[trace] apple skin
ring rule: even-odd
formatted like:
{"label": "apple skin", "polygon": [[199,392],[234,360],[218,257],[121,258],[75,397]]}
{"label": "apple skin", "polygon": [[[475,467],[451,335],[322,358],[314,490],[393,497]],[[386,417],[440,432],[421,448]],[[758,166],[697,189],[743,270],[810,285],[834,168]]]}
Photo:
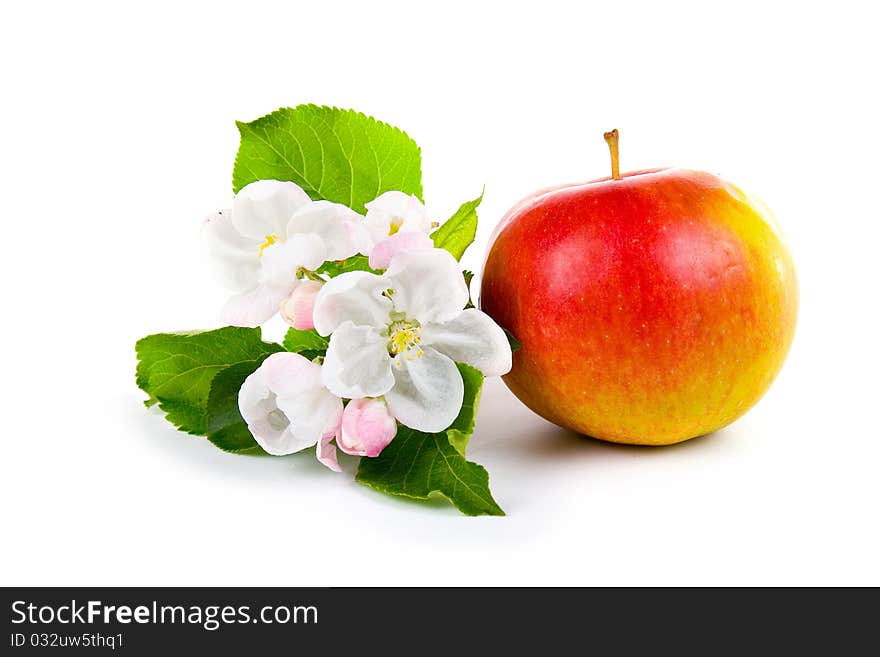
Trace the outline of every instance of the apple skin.
{"label": "apple skin", "polygon": [[767,210],[730,183],[708,173],[677,169],[661,169],[544,190],[516,204],[496,228],[483,271],[480,304],[484,311],[522,342],[504,382],[526,406],[553,423],[596,438],[619,443],[650,445],[672,444],[716,431],[740,417],[760,399],[780,370],[794,336],[799,292],[792,258]]}

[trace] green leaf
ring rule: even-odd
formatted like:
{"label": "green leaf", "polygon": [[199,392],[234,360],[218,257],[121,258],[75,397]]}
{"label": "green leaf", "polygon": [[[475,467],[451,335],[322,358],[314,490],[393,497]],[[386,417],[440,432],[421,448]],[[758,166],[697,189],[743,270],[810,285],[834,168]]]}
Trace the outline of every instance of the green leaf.
{"label": "green leaf", "polygon": [[289,328],[284,338],[283,343],[284,348],[288,351],[300,354],[307,359],[312,360],[318,356],[324,355],[329,345],[329,337],[320,336],[314,329],[306,330],[300,330],[293,328]]}
{"label": "green leaf", "polygon": [[241,362],[226,368],[217,373],[212,382],[206,406],[206,426],[208,440],[222,450],[237,453],[263,453],[262,449],[253,437],[239,411],[238,400],[239,391],[245,379],[258,368],[266,356],[255,360]]}
{"label": "green leaf", "polygon": [[427,499],[433,492],[438,492],[446,497],[465,515],[505,515],[493,498],[488,487],[488,474],[482,466],[467,461],[450,443],[445,434],[427,434],[400,425],[396,438],[375,458],[361,458],[356,480],[381,492],[418,499]]}
{"label": "green leaf", "polygon": [[450,444],[464,457],[469,440],[475,429],[475,419],[484,378],[481,372],[475,368],[463,363],[456,363],[462,376],[464,384],[464,395],[462,407],[458,416],[446,431]]}
{"label": "green leaf", "polygon": [[314,199],[323,199],[344,204],[361,213],[365,212],[364,205],[386,191],[398,190],[421,198],[421,153],[416,143],[403,131],[354,111],[314,105],[301,105],[295,108],[283,108],[249,123],[236,122],[242,137],[233,172],[233,188],[236,193],[247,184],[260,179],[288,180],[297,183]]}
{"label": "green leaf", "polygon": [[505,328],[504,331],[510,345],[512,352],[514,352],[522,348],[522,345],[518,339],[514,336],[512,332]]}
{"label": "green leaf", "polygon": [[206,435],[205,410],[213,378],[219,371],[239,362],[257,360],[266,355],[283,350],[278,344],[262,342],[260,329],[226,327],[217,330],[201,332],[153,334],[138,341],[136,347],[138,362],[135,382],[149,397],[147,405],[158,402],[167,419],[183,431],[199,435]]}
{"label": "green leaf", "polygon": [[462,204],[452,217],[445,222],[435,231],[431,235],[435,247],[445,249],[451,253],[456,259],[460,259],[469,245],[474,241],[476,233],[478,220],[476,209],[481,203],[484,191],[478,198]]}
{"label": "green leaf", "polygon": [[367,256],[358,254],[341,261],[328,261],[322,264],[316,271],[316,273],[323,274],[327,274],[332,278],[340,274],[355,271],[365,271],[373,273],[380,273],[369,267]]}

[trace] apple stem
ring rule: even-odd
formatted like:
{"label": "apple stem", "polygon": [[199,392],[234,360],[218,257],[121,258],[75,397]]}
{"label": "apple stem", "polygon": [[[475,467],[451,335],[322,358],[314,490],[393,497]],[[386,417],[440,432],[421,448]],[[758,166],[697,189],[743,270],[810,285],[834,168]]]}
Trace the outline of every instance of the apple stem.
{"label": "apple stem", "polygon": [[619,168],[619,133],[616,128],[603,134],[604,138],[609,147],[611,157],[612,179],[617,180],[621,179]]}

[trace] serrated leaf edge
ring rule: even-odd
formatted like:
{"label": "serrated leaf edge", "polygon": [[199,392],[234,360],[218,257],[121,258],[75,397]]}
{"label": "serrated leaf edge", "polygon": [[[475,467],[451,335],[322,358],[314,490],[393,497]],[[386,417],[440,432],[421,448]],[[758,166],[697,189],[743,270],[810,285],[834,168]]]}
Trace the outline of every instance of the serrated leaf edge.
{"label": "serrated leaf edge", "polygon": [[[276,120],[287,112],[293,112],[303,109],[321,112],[337,112],[361,118],[373,122],[402,136],[413,145],[418,156],[418,164],[420,169],[422,162],[422,151],[417,142],[403,129],[354,109],[308,103],[292,107],[288,106],[282,107],[248,122],[236,120],[235,123],[241,137],[245,135],[245,130],[257,127],[262,123]],[[241,146],[239,146],[234,159],[232,182],[233,193],[237,193],[235,176],[235,172],[241,163],[239,159],[241,154]],[[415,195],[424,203],[423,192],[423,185],[420,178],[418,184],[418,190]],[[285,162],[295,171],[297,170],[284,158]],[[298,172],[300,176],[305,177],[303,172]]]}

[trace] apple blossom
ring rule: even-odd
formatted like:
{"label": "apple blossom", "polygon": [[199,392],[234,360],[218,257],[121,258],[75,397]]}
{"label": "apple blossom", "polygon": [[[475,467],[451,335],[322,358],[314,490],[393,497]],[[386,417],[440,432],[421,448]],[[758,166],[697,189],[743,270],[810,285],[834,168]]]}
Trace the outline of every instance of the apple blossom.
{"label": "apple blossom", "polygon": [[343,412],[342,400],[330,393],[322,383],[321,366],[298,354],[281,352],[268,356],[258,369],[246,378],[239,391],[239,410],[249,429],[260,446],[267,452],[274,455],[287,455],[318,444],[318,459],[322,461],[322,442],[336,436]]}
{"label": "apple blossom", "polygon": [[384,396],[389,413],[406,426],[428,432],[441,431],[450,425],[461,409],[464,387],[456,361],[472,365],[488,376],[505,374],[511,367],[511,350],[503,330],[481,311],[473,308],[464,310],[469,295],[456,259],[444,250],[403,250],[394,255],[385,275],[378,275],[367,272],[349,272],[331,279],[317,295],[314,311],[315,330],[331,338],[321,373],[325,385],[336,396],[354,399]]}
{"label": "apple blossom", "polygon": [[378,242],[399,232],[408,232],[415,231],[428,232],[432,226],[424,205],[416,196],[399,191],[387,191],[365,205],[367,212],[364,225],[374,242]]}
{"label": "apple blossom", "polygon": [[359,251],[366,255],[371,255],[376,246],[386,240],[399,234],[414,233],[428,234],[434,225],[429,219],[426,208],[416,196],[397,191],[387,191],[365,205],[367,212],[358,235]]}
{"label": "apple blossom", "polygon": [[210,256],[224,284],[236,293],[227,303],[222,312],[223,320],[235,326],[254,327],[262,324],[278,312],[282,302],[289,297],[300,283],[299,272],[317,269],[325,260],[342,260],[357,253],[362,217],[346,206],[326,201],[311,201],[306,193],[294,183],[274,180],[258,180],[242,188],[234,198],[231,210],[217,213],[208,219],[203,229],[203,236]]}

